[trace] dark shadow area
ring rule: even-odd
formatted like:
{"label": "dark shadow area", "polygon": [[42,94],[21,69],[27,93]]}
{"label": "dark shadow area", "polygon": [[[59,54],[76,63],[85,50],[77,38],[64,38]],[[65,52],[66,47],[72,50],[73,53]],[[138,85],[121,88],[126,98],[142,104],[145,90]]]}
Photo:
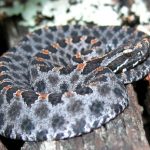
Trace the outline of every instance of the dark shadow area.
{"label": "dark shadow area", "polygon": [[143,122],[143,126],[145,131],[146,137],[150,145],[150,108],[149,110],[150,106],[150,100],[149,95],[150,97],[150,91],[149,82],[145,80],[141,80],[139,81],[138,81],[133,85],[135,90],[136,91],[139,104],[143,107],[143,112],[142,116]]}
{"label": "dark shadow area", "polygon": [[[146,98],[146,97],[148,90],[148,85],[149,85],[148,81],[144,80],[140,80],[138,81],[133,84],[134,88],[135,92],[136,91],[139,102],[140,105],[144,107],[145,106],[144,101]],[[145,111],[144,113],[146,113]]]}
{"label": "dark shadow area", "polygon": [[7,138],[6,138],[2,136],[0,136],[0,139],[1,141],[5,146],[8,150],[20,150],[24,143],[23,141],[19,140],[14,140]]}
{"label": "dark shadow area", "polygon": [[0,39],[0,55],[1,55],[8,50],[9,46],[8,34],[7,33],[5,22],[1,21],[0,24],[0,36],[1,34]]}

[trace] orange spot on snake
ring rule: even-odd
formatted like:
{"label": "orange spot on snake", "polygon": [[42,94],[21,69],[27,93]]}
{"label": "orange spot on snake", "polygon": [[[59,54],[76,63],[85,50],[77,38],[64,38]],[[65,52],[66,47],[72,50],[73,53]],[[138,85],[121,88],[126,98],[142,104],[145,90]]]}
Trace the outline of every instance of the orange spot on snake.
{"label": "orange spot on snake", "polygon": [[43,62],[45,60],[42,58],[38,57],[34,58],[38,61]]}
{"label": "orange spot on snake", "polygon": [[52,46],[57,49],[58,48],[60,48],[60,45],[58,43],[54,43]]}
{"label": "orange spot on snake", "polygon": [[81,63],[77,65],[77,69],[78,71],[83,70],[86,65],[87,64]]}
{"label": "orange spot on snake", "polygon": [[42,49],[42,53],[46,55],[50,54],[49,53],[49,51],[44,49],[43,51]]}
{"label": "orange spot on snake", "polygon": [[73,97],[74,95],[75,94],[71,91],[67,91],[69,92],[65,92],[66,97]]}
{"label": "orange spot on snake", "polygon": [[99,67],[98,68],[97,66],[96,71],[101,71],[105,68],[101,66]]}
{"label": "orange spot on snake", "polygon": [[5,90],[7,91],[8,90],[12,88],[12,86],[8,85],[9,86],[5,86],[4,89]]}
{"label": "orange spot on snake", "polygon": [[48,94],[46,93],[38,93],[40,101],[41,100],[46,100],[48,98]]}
{"label": "orange spot on snake", "polygon": [[81,36],[80,39],[82,41],[83,41],[88,37],[86,36]]}
{"label": "orange spot on snake", "polygon": [[65,41],[65,43],[69,45],[70,44],[72,44],[72,38],[66,38]]}
{"label": "orange spot on snake", "polygon": [[17,90],[15,94],[17,96],[15,97],[20,97],[22,92],[23,91]]}
{"label": "orange spot on snake", "polygon": [[93,44],[97,43],[98,40],[96,39],[92,39],[90,43]]}
{"label": "orange spot on snake", "polygon": [[77,58],[81,58],[81,53],[79,52],[77,52],[75,56]]}

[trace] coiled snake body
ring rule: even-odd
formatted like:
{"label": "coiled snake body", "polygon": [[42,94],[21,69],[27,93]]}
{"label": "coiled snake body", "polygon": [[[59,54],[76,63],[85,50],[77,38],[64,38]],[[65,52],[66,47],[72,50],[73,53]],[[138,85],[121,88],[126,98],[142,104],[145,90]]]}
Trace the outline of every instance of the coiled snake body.
{"label": "coiled snake body", "polygon": [[27,141],[35,141],[61,139],[77,136],[91,131],[91,130],[99,127],[115,117],[127,107],[128,103],[128,96],[124,85],[140,79],[147,75],[150,69],[149,46],[149,38],[143,33],[132,28],[120,27],[114,27],[80,26],[71,26],[53,27],[40,29],[24,37],[19,44],[0,57],[0,134],[15,139],[21,139]]}

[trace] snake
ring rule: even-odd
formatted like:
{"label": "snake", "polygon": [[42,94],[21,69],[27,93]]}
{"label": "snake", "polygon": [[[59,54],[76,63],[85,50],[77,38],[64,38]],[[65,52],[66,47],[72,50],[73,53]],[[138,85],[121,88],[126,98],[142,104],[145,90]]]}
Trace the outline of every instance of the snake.
{"label": "snake", "polygon": [[125,85],[134,82],[143,78],[149,73],[150,69],[149,65],[150,63],[149,51],[150,45],[150,39],[148,35],[143,32],[139,31],[135,28],[121,26],[71,25],[60,26],[46,27],[34,31],[24,36],[15,46],[11,48],[0,57],[0,134],[8,138],[26,141],[34,141],[57,140],[65,139],[82,135],[100,127],[116,117],[129,105],[129,98]]}

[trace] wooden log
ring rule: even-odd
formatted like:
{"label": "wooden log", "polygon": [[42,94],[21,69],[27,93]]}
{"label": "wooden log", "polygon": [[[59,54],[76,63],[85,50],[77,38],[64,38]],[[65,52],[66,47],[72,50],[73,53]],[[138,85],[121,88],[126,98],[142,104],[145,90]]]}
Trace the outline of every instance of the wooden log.
{"label": "wooden log", "polygon": [[0,144],[0,150],[7,150],[7,149],[1,141]]}

